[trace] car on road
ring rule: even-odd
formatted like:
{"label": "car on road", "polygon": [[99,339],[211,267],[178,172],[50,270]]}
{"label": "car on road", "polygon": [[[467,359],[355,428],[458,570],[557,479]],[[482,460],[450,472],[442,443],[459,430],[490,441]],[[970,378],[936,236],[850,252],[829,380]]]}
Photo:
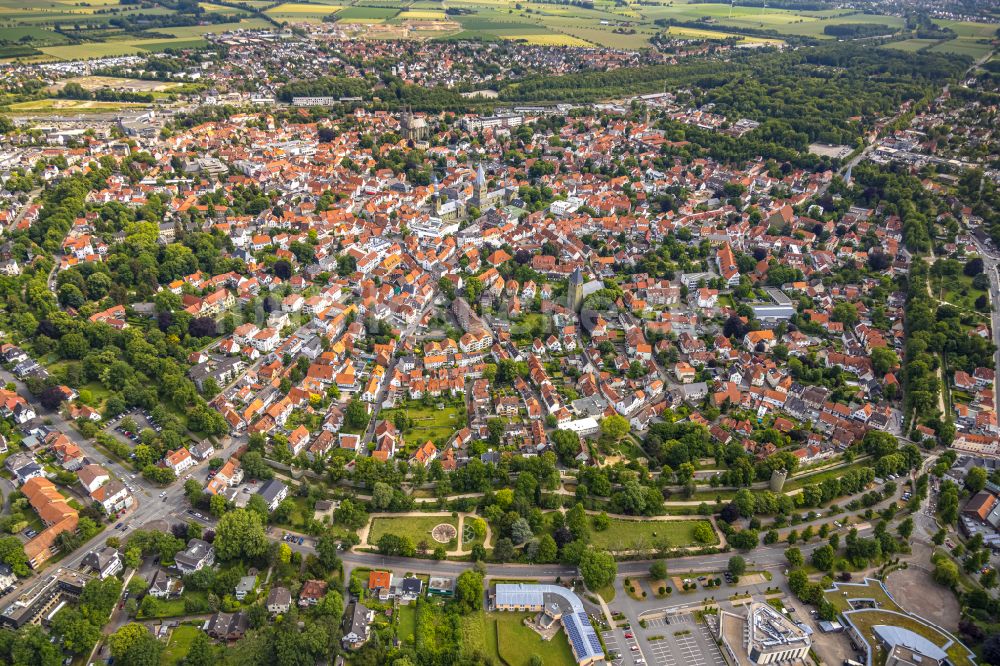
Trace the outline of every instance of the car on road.
{"label": "car on road", "polygon": [[115,529],[119,529],[121,528],[123,523],[119,522],[119,523],[115,525]]}
{"label": "car on road", "polygon": [[298,539],[298,543],[299,545],[303,545],[304,543],[304,537],[299,537]]}
{"label": "car on road", "polygon": [[166,496],[167,492],[167,491],[163,490],[159,495],[161,498]]}

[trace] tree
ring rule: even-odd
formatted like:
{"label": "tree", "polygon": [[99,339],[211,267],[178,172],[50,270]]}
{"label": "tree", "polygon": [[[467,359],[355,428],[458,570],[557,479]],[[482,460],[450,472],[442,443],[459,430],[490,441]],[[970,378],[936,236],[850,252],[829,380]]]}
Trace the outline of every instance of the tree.
{"label": "tree", "polygon": [[705,522],[699,522],[699,524],[695,526],[693,533],[694,538],[698,543],[707,544],[714,543],[717,539],[715,532],[709,523]]}
{"label": "tree", "polygon": [[756,502],[754,497],[748,489],[742,487],[736,494],[733,499],[733,503],[741,517],[748,518],[752,517],[756,510]]}
{"label": "tree", "polygon": [[969,471],[966,477],[965,482],[966,487],[974,494],[982,490],[988,480],[988,476],[986,470],[981,467],[972,467]]}
{"label": "tree", "polygon": [[558,547],[553,537],[548,534],[543,534],[538,540],[538,544],[534,558],[535,562],[540,563],[547,563],[554,562],[558,555]]}
{"label": "tree", "polygon": [[149,632],[143,624],[135,623],[129,623],[124,625],[115,632],[109,637],[108,641],[112,656],[119,659],[125,656],[131,648],[141,641],[144,636],[149,636]]}
{"label": "tree", "polygon": [[753,529],[746,529],[733,533],[729,538],[730,545],[737,549],[744,551],[748,551],[756,548],[759,543],[759,535],[757,531]]}
{"label": "tree", "polygon": [[228,503],[225,497],[220,494],[216,494],[211,496],[209,503],[210,507],[210,511],[215,517],[220,517],[224,515],[228,507]]}
{"label": "tree", "polygon": [[0,538],[0,562],[10,566],[15,575],[22,577],[28,576],[30,572],[29,561],[24,551],[23,544],[17,537],[11,536]]}
{"label": "tree", "polygon": [[1000,633],[996,633],[989,636],[984,642],[982,648],[982,653],[984,662],[990,664],[1000,664]]}
{"label": "tree", "polygon": [[260,517],[256,512],[243,509],[237,509],[224,514],[217,524],[214,545],[217,554],[221,560],[242,559],[252,559],[260,557],[266,553],[269,543],[263,528],[263,523]]}
{"label": "tree", "polygon": [[493,553],[493,559],[497,562],[505,562],[514,558],[515,552],[513,543],[510,538],[499,538],[494,546]]}
{"label": "tree", "polygon": [[241,467],[248,478],[262,480],[268,480],[274,477],[274,471],[268,466],[261,453],[251,450],[243,454],[240,460]]}
{"label": "tree", "polygon": [[523,544],[530,540],[533,536],[533,532],[531,526],[525,518],[519,517],[511,526],[510,532],[513,543],[517,545]]}
{"label": "tree", "polygon": [[54,618],[51,627],[52,633],[60,638],[63,648],[75,654],[82,654],[90,651],[100,638],[101,634],[100,626],[92,622],[77,609],[69,607],[62,610]]}
{"label": "tree", "polygon": [[942,585],[953,589],[958,583],[960,574],[956,563],[946,556],[942,555],[936,556],[935,566],[932,575],[935,581]]}
{"label": "tree", "polygon": [[649,572],[650,574],[650,578],[654,580],[664,580],[667,576],[667,568],[665,560],[655,560],[650,566]]}
{"label": "tree", "polygon": [[833,567],[835,558],[835,553],[832,547],[827,543],[813,551],[811,558],[812,564],[818,569],[822,571],[831,571]]}
{"label": "tree", "polygon": [[62,391],[57,384],[44,389],[39,396],[39,400],[44,407],[49,410],[54,410],[58,409],[64,399]]}
{"label": "tree", "polygon": [[630,426],[628,420],[618,414],[614,414],[607,417],[602,420],[600,426],[602,434],[606,435],[617,441],[621,440],[629,432]]}
{"label": "tree", "polygon": [[207,635],[200,630],[196,635],[191,644],[187,654],[182,662],[182,666],[210,666],[215,662],[212,647]]}
{"label": "tree", "polygon": [[360,429],[366,427],[369,421],[369,417],[367,408],[364,403],[356,398],[352,398],[348,404],[344,412],[345,422],[347,426],[353,429]]}
{"label": "tree", "polygon": [[742,556],[734,555],[728,559],[728,569],[729,573],[736,578],[738,578],[744,574],[746,570],[746,561]]}
{"label": "tree", "polygon": [[456,583],[455,598],[462,609],[467,612],[471,613],[481,609],[483,596],[483,575],[474,569],[468,569],[458,576]]}
{"label": "tree", "polygon": [[583,552],[579,565],[579,571],[589,589],[595,591],[608,585],[614,580],[617,574],[617,565],[611,554],[605,551],[589,549]]}
{"label": "tree", "polygon": [[375,483],[372,495],[372,506],[377,510],[384,510],[389,508],[393,500],[394,494],[393,488],[388,484],[380,481]]}
{"label": "tree", "polygon": [[804,563],[804,558],[799,548],[795,547],[790,547],[784,551],[784,555],[790,566],[794,568],[801,567]]}
{"label": "tree", "polygon": [[319,537],[316,542],[316,549],[319,562],[330,572],[340,564],[339,553],[339,547],[337,541],[333,536],[325,534]]}

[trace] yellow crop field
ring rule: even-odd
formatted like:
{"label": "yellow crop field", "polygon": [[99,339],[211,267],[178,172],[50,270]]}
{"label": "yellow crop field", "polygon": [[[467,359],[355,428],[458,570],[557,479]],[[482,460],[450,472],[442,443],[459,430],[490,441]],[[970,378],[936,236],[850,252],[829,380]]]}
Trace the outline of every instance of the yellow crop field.
{"label": "yellow crop field", "polygon": [[522,35],[512,34],[505,34],[503,39],[514,40],[523,40],[529,44],[545,46],[591,46],[591,44],[579,38],[569,35],[554,33],[556,34],[526,34]]}
{"label": "yellow crop field", "polygon": [[267,14],[294,14],[298,13],[307,14],[329,14],[344,8],[340,5],[324,5],[304,3],[283,3],[266,11]]}
{"label": "yellow crop field", "polygon": [[407,10],[400,13],[397,18],[404,20],[425,20],[444,19],[446,16],[443,11],[425,10]]}

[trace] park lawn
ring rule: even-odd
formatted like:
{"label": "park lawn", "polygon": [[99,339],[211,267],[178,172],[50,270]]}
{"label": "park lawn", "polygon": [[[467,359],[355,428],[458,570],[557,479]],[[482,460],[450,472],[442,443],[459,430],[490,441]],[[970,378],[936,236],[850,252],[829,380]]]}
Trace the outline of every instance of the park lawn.
{"label": "park lawn", "polygon": [[440,544],[431,537],[431,530],[437,525],[444,523],[450,524],[457,529],[457,519],[448,516],[414,516],[386,518],[374,518],[368,537],[368,543],[376,546],[380,537],[385,534],[392,534],[402,537],[408,537],[415,546],[425,540],[431,549],[439,545],[444,545],[449,549],[455,548],[457,539],[453,540],[447,544]]}
{"label": "park lawn", "polygon": [[523,624],[523,620],[533,614],[530,613],[510,613],[503,612],[487,614],[488,618],[492,617],[495,622],[500,657],[510,666],[527,666],[536,654],[546,666],[571,666],[576,664],[565,632],[561,628],[551,641],[543,641],[535,631]]}
{"label": "park lawn", "polygon": [[438,409],[436,404],[429,406],[424,405],[421,401],[408,401],[399,407],[383,413],[382,418],[391,422],[397,411],[402,411],[414,424],[403,431],[407,451],[411,451],[422,445],[429,440],[442,445],[457,431],[466,426],[466,422],[463,407],[458,405],[449,403],[447,398],[442,396],[439,404],[444,404],[444,409]]}
{"label": "park lawn", "polygon": [[171,632],[168,642],[160,657],[160,666],[174,666],[180,663],[187,654],[196,636],[202,632],[198,627],[188,625],[180,625]]}
{"label": "park lawn", "polygon": [[978,289],[973,286],[973,278],[961,273],[945,276],[931,275],[931,287],[933,294],[937,299],[951,304],[965,311],[976,311],[975,302],[981,296],[986,295],[986,291]]}
{"label": "park lawn", "polygon": [[842,467],[826,470],[819,473],[798,475],[787,481],[782,489],[784,493],[810,485],[818,485],[828,479],[841,477],[850,470],[858,469],[865,467],[870,466],[870,461],[861,461]]}
{"label": "park lawn", "polygon": [[665,540],[671,547],[678,548],[699,545],[694,536],[694,528],[701,523],[708,523],[708,521],[688,520],[667,521],[631,520],[611,518],[609,528],[603,531],[591,530],[591,545],[595,548],[612,551],[645,550],[653,548],[655,543]]}

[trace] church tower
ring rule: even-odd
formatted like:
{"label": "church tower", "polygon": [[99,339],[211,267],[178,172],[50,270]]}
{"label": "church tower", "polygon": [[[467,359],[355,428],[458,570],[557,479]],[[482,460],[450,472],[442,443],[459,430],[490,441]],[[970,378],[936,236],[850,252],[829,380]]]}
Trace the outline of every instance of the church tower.
{"label": "church tower", "polygon": [[486,201],[486,193],[487,185],[485,173],[481,162],[479,163],[473,187],[473,197],[477,206],[481,208]]}
{"label": "church tower", "polygon": [[567,299],[567,307],[574,312],[580,312],[583,302],[583,276],[580,268],[578,266],[572,273],[569,279]]}

